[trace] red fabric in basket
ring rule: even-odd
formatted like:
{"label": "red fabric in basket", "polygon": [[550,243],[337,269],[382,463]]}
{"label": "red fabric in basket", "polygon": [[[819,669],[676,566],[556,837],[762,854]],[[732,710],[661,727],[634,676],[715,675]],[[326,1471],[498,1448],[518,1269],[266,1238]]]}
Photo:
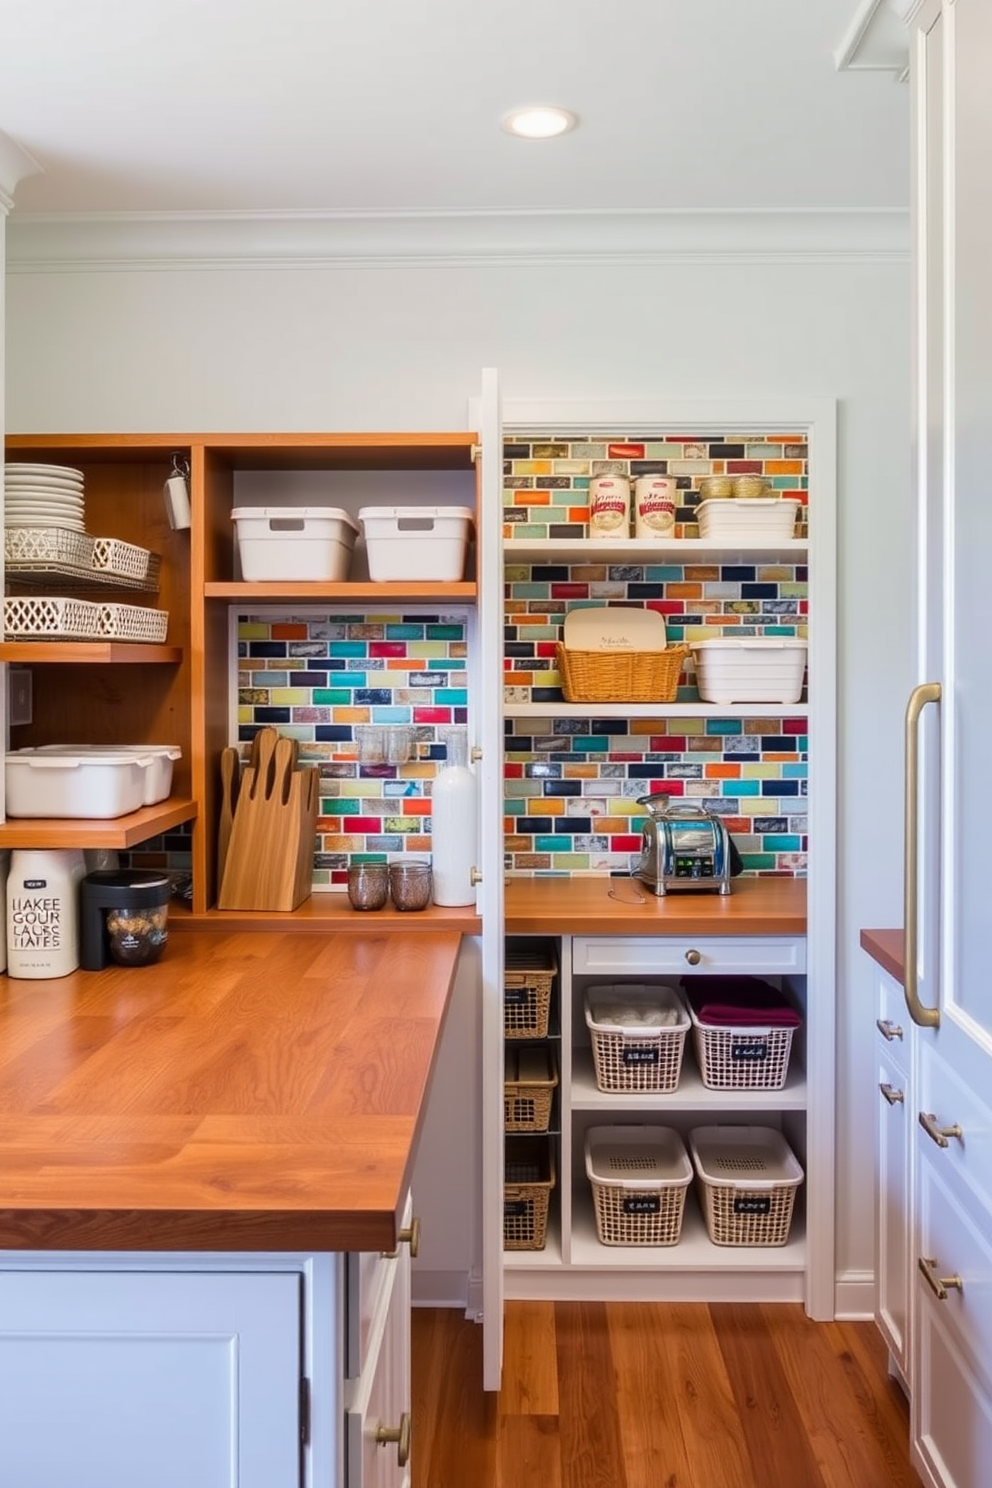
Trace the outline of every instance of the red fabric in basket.
{"label": "red fabric in basket", "polygon": [[681,983],[682,989],[700,1023],[709,1026],[749,1027],[754,1026],[793,1028],[801,1026],[802,1019],[783,993],[769,983],[758,978],[744,977],[704,977],[684,977]]}

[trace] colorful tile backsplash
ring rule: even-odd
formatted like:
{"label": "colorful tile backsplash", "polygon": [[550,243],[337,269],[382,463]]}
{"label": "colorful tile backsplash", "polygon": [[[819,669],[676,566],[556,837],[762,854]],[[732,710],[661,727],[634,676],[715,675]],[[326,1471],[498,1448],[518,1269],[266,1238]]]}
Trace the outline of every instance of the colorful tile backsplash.
{"label": "colorful tile backsplash", "polygon": [[[586,532],[588,481],[598,474],[670,474],[678,479],[675,539],[698,536],[699,479],[709,475],[760,474],[772,490],[801,502],[797,536],[804,536],[808,485],[806,445],[798,435],[724,434],[535,439],[509,433],[504,444],[504,535],[506,542],[505,699],[510,706],[562,701],[555,651],[565,616],[572,607],[606,603],[644,606],[663,614],[671,642],[723,635],[805,635],[808,616],[807,567],[799,564],[678,562],[677,545],[670,562],[612,565],[593,554],[584,562],[513,560],[514,539],[582,539]],[[591,718],[508,718],[505,731],[506,867],[511,873],[626,873],[636,864],[640,848],[640,796],[660,792],[707,801],[708,808],[724,817],[750,874],[805,875],[807,859],[807,726],[804,717],[729,717],[611,720]],[[690,666],[678,691],[678,703],[699,701]]]}

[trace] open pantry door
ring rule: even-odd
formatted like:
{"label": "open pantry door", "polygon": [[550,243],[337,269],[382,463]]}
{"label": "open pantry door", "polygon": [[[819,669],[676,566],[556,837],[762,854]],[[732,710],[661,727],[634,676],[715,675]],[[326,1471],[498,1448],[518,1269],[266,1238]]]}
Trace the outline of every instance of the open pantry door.
{"label": "open pantry door", "polygon": [[482,375],[482,396],[476,423],[482,447],[478,465],[477,562],[479,630],[479,772],[482,880],[478,900],[483,922],[482,955],[482,1115],[481,1196],[484,1389],[498,1390],[501,1378],[503,1342],[503,1037],[504,896],[503,883],[503,696],[502,673],[503,598],[502,534],[502,432],[497,371],[487,368]]}

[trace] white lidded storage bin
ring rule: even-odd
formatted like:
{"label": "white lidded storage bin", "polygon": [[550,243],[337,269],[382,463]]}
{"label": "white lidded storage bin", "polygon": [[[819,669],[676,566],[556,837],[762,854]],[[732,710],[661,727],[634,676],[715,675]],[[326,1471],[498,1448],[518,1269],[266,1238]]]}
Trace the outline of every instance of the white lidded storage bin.
{"label": "white lidded storage bin", "polygon": [[347,580],[351,556],[359,530],[358,524],[346,511],[333,507],[301,507],[297,508],[239,507],[230,513],[235,526],[243,578],[247,581],[288,580],[336,582]]}
{"label": "white lidded storage bin", "polygon": [[144,805],[147,777],[153,763],[153,755],[124,752],[72,753],[44,749],[16,751],[5,756],[6,809],[9,817],[36,818],[108,819],[134,812]]}
{"label": "white lidded storage bin", "polygon": [[795,703],[801,699],[808,647],[805,638],[755,636],[738,638],[722,637],[689,642],[695,662],[699,695],[702,701],[723,704],[756,702]]}
{"label": "white lidded storage bin", "polygon": [[603,1245],[674,1245],[680,1238],[686,1193],[692,1178],[692,1169],[683,1141],[675,1130],[663,1126],[643,1125],[590,1127],[585,1138],[585,1168],[592,1187],[598,1238]]}
{"label": "white lidded storage bin", "polygon": [[714,1245],[780,1246],[788,1241],[797,1189],[804,1179],[803,1171],[782,1134],[776,1128],[720,1124],[692,1129],[689,1135],[689,1146],[700,1187],[700,1197],[709,1236]]}
{"label": "white lidded storage bin", "polygon": [[377,506],[360,508],[359,514],[366,541],[370,579],[376,583],[403,580],[445,582],[456,582],[462,580],[473,513],[468,508],[458,507]]}
{"label": "white lidded storage bin", "polygon": [[710,498],[701,502],[696,510],[700,537],[749,541],[756,539],[788,539],[793,537],[798,513],[801,503],[796,499],[773,496],[742,500],[734,498]]}
{"label": "white lidded storage bin", "polygon": [[609,1092],[659,1092],[677,1089],[690,1020],[676,990],[664,984],[614,983],[590,986],[585,997],[585,1017],[590,1033],[597,1088]]}
{"label": "white lidded storage bin", "polygon": [[14,752],[18,754],[58,754],[97,759],[127,754],[148,762],[144,770],[144,805],[156,804],[168,798],[171,790],[174,762],[182,757],[181,747],[177,745],[145,744],[94,745],[59,744],[42,746]]}

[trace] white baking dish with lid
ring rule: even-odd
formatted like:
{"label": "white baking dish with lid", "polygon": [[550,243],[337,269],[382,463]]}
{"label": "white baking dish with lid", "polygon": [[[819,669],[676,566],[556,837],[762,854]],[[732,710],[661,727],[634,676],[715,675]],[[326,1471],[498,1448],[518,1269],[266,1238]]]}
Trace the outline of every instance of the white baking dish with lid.
{"label": "white baking dish with lid", "polygon": [[32,750],[18,751],[14,753],[55,753],[98,758],[110,755],[130,754],[142,759],[152,757],[145,772],[144,805],[152,805],[167,799],[171,791],[174,762],[182,757],[182,749],[179,745],[149,743],[138,745],[133,744],[103,745],[65,744],[37,746]]}
{"label": "white baking dish with lid", "polygon": [[153,754],[121,751],[63,752],[60,748],[42,748],[8,752],[5,762],[6,810],[10,818],[110,819],[136,811],[144,805],[148,776],[154,762]]}

